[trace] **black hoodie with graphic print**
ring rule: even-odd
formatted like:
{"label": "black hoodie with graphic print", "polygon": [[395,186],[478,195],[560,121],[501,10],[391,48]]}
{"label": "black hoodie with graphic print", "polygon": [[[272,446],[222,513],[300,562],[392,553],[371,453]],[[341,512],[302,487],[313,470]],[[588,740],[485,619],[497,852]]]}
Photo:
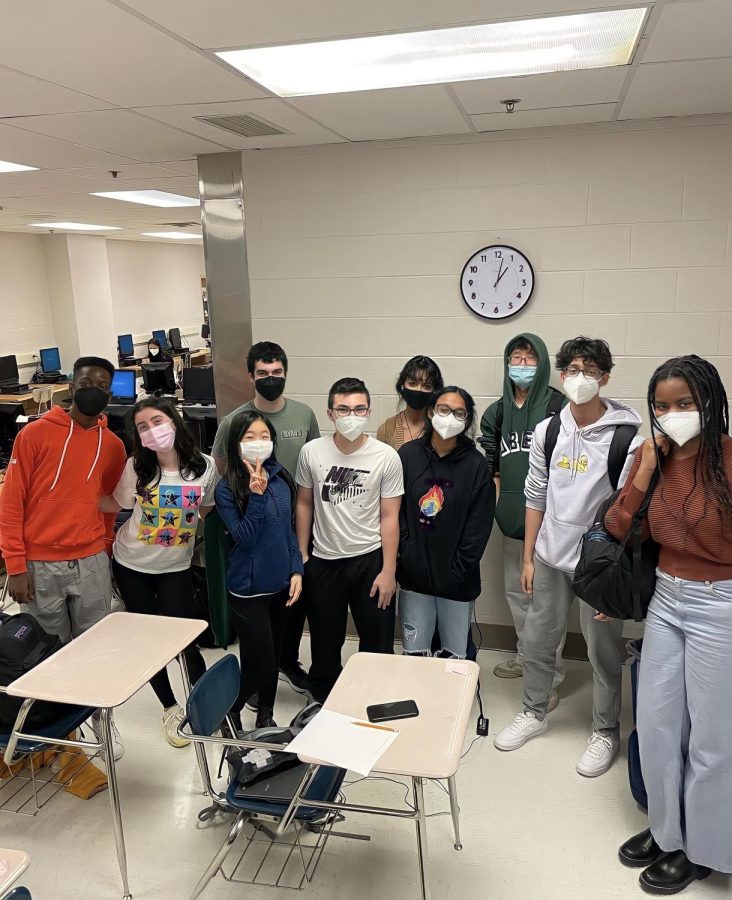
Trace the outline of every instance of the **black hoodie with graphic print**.
{"label": "black hoodie with graphic print", "polygon": [[399,453],[403,465],[405,490],[400,511],[400,539],[397,569],[397,580],[403,589],[466,602],[475,600],[481,592],[480,562],[492,530],[495,506],[495,489],[486,460],[468,437],[460,435],[456,448],[441,458],[425,438],[410,441],[400,448]]}

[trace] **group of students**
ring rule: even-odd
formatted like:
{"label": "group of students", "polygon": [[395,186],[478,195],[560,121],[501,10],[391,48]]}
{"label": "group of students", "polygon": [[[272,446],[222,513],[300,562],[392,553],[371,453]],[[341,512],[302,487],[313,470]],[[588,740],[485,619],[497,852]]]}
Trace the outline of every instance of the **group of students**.
{"label": "group of students", "polygon": [[[85,357],[75,363],[69,411],[57,407],[19,432],[0,499],[0,541],[13,597],[37,617],[43,627],[68,641],[108,614],[111,601],[109,543],[115,581],[128,610],[161,615],[195,616],[190,569],[198,521],[215,507],[231,540],[227,585],[232,622],[240,640],[242,686],[232,714],[238,726],[245,703],[257,709],[256,726],[273,725],[278,675],[322,702],[339,676],[349,610],[363,651],[393,653],[397,591],[404,653],[462,658],[474,654],[470,625],[474,602],[481,592],[481,562],[495,519],[500,529],[506,597],[518,635],[517,654],[493,670],[498,677],[524,677],[522,711],[494,737],[496,748],[510,752],[546,731],[563,676],[562,654],[581,539],[601,502],[622,487],[605,525],[619,539],[625,536],[657,469],[661,472],[644,530],[661,546],[656,588],[646,622],[638,705],[638,725],[651,827],[620,847],[621,862],[644,868],[640,884],[650,893],[675,894],[713,869],[732,873],[732,726],[726,695],[732,672],[732,460],[726,393],[714,365],[694,355],[672,359],[655,370],[648,389],[651,438],[640,437],[640,415],[626,404],[601,396],[615,364],[606,341],[579,337],[566,341],[555,356],[563,391],[550,388],[551,363],[541,338],[520,333],[505,347],[503,395],[485,411],[474,441],[475,401],[463,387],[446,386],[437,363],[424,355],[408,360],[396,382],[400,408],[370,436],[370,392],[359,378],[341,378],[329,390],[327,415],[335,433],[321,437],[313,410],[285,396],[288,360],[282,347],[266,341],[252,346],[246,361],[255,399],[222,418],[210,457],[200,452],[174,406],[159,397],[143,398],[132,410],[134,452],[129,460],[101,414],[109,398],[113,366],[103,358]],[[576,769],[588,778],[605,773],[618,753],[623,651],[622,625],[580,603],[580,619],[593,671],[593,731]],[[165,734],[173,746],[185,745],[176,730],[182,714],[164,669],[151,682],[163,708]],[[299,662],[299,646],[307,616],[312,662],[308,673]],[[184,654],[193,682],[206,667],[194,644]],[[113,516],[122,508],[133,511],[113,536]]]}

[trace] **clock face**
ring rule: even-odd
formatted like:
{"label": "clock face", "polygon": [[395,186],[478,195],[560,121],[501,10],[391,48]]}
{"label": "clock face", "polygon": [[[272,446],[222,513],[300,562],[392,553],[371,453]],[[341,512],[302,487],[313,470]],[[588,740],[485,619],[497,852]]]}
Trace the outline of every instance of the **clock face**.
{"label": "clock face", "polygon": [[464,301],[476,314],[489,319],[503,319],[512,316],[525,307],[534,289],[534,274],[532,266],[525,255],[513,247],[498,244],[483,248],[475,253],[466,263],[461,274],[461,290]]}

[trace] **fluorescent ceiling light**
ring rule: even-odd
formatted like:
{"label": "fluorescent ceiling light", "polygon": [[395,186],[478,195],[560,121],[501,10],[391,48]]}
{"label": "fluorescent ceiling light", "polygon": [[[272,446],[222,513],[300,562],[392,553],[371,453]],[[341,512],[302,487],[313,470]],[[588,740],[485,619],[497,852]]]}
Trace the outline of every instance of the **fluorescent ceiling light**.
{"label": "fluorescent ceiling light", "polygon": [[121,230],[119,227],[70,222],[50,222],[48,223],[30,223],[30,227],[34,227],[65,231],[98,231]]}
{"label": "fluorescent ceiling light", "polygon": [[28,171],[37,171],[39,168],[1,160],[0,161],[0,173]]}
{"label": "fluorescent ceiling light", "polygon": [[160,238],[164,238],[174,240],[202,240],[202,235],[194,233],[190,233],[179,231],[169,231],[165,232],[142,233],[145,236]]}
{"label": "fluorescent ceiling light", "polygon": [[199,199],[156,190],[93,192],[92,195],[145,205],[160,207],[184,207],[199,206]]}
{"label": "fluorescent ceiling light", "polygon": [[629,62],[645,18],[647,6],[573,15],[328,41],[217,52],[218,56],[250,78],[281,96],[301,96],[392,88],[401,86],[442,83],[622,65]]}

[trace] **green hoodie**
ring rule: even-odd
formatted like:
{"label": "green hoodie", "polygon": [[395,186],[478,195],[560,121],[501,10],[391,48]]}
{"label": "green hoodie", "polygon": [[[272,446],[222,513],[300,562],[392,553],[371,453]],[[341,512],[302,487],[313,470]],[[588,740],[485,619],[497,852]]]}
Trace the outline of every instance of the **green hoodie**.
{"label": "green hoodie", "polygon": [[[481,435],[478,440],[484,450],[493,475],[500,475],[500,494],[496,511],[496,521],[504,535],[523,540],[525,512],[524,485],[528,470],[530,442],[536,425],[563,405],[557,391],[549,386],[551,370],[548,352],[542,339],[532,333],[524,333],[511,338],[504,351],[504,368],[503,399],[490,405],[481,419]],[[526,341],[533,347],[539,358],[537,370],[524,404],[520,407],[515,404],[513,384],[508,375],[509,353],[520,341]],[[500,430],[496,420],[500,404],[504,410]]]}

